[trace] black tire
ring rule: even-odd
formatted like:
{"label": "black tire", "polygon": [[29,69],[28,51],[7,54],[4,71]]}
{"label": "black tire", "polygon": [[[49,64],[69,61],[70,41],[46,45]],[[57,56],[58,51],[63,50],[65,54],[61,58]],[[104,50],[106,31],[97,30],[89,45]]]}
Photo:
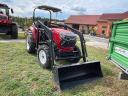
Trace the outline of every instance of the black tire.
{"label": "black tire", "polygon": [[13,39],[17,39],[18,37],[18,28],[16,24],[15,24],[13,25],[12,26],[12,31],[11,38]]}
{"label": "black tire", "polygon": [[122,71],[122,72],[119,73],[118,79],[121,80],[128,80],[128,74],[126,74],[126,73]]}
{"label": "black tire", "polygon": [[74,51],[76,51],[78,52],[74,54],[74,57],[78,57],[79,58],[69,59],[68,60],[69,62],[74,63],[78,63],[79,62],[81,58],[80,59],[81,53],[81,52],[78,46],[75,46]]}
{"label": "black tire", "polygon": [[51,63],[50,55],[49,48],[47,45],[42,45],[44,46],[40,46],[38,49],[37,53],[38,59],[40,66],[46,69],[51,69],[52,68]]}
{"label": "black tire", "polygon": [[35,47],[35,43],[34,42],[31,34],[28,34],[26,38],[26,48],[29,54],[30,53],[35,53],[36,51]]}

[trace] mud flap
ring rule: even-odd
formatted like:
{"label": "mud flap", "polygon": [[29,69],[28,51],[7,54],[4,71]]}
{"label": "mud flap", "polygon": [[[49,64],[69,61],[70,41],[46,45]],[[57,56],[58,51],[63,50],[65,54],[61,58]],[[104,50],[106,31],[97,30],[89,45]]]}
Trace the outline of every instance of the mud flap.
{"label": "mud flap", "polygon": [[60,67],[56,66],[55,66],[53,70],[54,76],[54,80],[60,90],[65,90],[63,89],[71,88],[77,85],[82,84],[93,79],[100,78],[98,77],[103,77],[103,75],[101,69],[100,63],[99,61],[95,61],[93,62],[85,62],[80,64],[80,63],[61,66]]}

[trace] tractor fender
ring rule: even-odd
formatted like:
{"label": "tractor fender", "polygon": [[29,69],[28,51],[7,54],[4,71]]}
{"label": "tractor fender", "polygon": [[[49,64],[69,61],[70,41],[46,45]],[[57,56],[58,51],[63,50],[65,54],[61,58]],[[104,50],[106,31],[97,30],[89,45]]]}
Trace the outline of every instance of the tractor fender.
{"label": "tractor fender", "polygon": [[38,45],[40,46],[45,45],[49,46],[48,42],[43,42]]}
{"label": "tractor fender", "polygon": [[37,42],[35,41],[39,38],[37,38],[37,33],[38,31],[36,27],[32,26],[31,26],[28,31],[27,33],[32,34],[32,37],[35,44]]}
{"label": "tractor fender", "polygon": [[13,22],[12,21],[11,26],[16,25],[16,26],[19,25],[15,22]]}

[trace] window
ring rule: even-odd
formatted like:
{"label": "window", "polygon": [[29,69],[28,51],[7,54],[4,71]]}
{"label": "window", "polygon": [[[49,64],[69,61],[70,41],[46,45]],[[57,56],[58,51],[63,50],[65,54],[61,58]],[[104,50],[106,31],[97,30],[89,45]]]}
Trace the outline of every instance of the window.
{"label": "window", "polygon": [[9,13],[9,9],[5,8],[0,8],[0,14],[3,14],[8,15]]}
{"label": "window", "polygon": [[106,30],[107,28],[107,26],[102,26],[102,30]]}

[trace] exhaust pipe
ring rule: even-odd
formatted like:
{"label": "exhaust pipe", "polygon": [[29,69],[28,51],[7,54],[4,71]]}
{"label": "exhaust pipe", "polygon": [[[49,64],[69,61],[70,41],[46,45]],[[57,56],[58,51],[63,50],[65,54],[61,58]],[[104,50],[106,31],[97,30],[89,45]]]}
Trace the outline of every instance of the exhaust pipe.
{"label": "exhaust pipe", "polygon": [[93,62],[85,62],[81,64],[79,63],[69,65],[65,65],[58,67],[60,66],[54,66],[53,70],[54,76],[54,80],[57,85],[57,87],[61,90],[62,90],[73,87],[79,84],[82,84],[88,81],[90,81],[90,79],[94,79],[96,78],[103,77],[103,75],[101,69],[100,63],[99,61],[95,61]]}

